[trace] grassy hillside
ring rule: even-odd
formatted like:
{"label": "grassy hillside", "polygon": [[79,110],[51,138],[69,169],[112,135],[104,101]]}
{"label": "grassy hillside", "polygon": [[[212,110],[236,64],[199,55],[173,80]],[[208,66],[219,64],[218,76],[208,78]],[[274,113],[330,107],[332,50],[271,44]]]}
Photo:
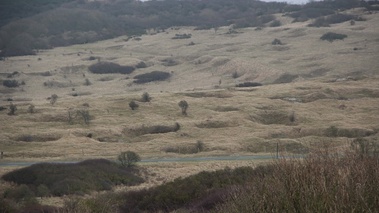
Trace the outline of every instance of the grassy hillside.
{"label": "grassy hillside", "polygon": [[[82,160],[96,158],[114,159],[122,151],[136,151],[143,159],[167,157],[191,157],[229,155],[275,155],[278,147],[281,155],[312,154],[323,148],[330,154],[340,154],[358,144],[363,145],[362,153],[370,153],[377,148],[379,111],[378,69],[379,29],[379,16],[361,7],[333,14],[294,22],[297,18],[279,13],[273,15],[275,19],[259,27],[238,28],[231,26],[199,30],[194,27],[171,27],[164,30],[149,30],[146,35],[130,37],[126,36],[90,43],[55,48],[37,52],[33,55],[10,57],[0,61],[0,151],[4,151],[2,161],[29,161]],[[261,161],[211,162],[201,163],[153,163],[139,164],[144,170],[145,183],[132,189],[138,191],[206,170],[212,171],[226,167],[257,166]],[[225,202],[212,206],[217,209],[244,209],[247,201],[234,201],[229,196]],[[255,188],[247,182],[246,190],[237,191],[238,197],[251,193]],[[182,99],[188,103],[187,114],[183,115],[179,103]],[[278,188],[286,186],[279,180],[272,178]],[[84,206],[93,205],[96,209],[97,200],[91,200]],[[323,25],[327,23],[330,27],[313,27],[315,23]],[[139,106],[132,110],[129,104],[133,101]],[[336,163],[332,157],[330,163],[339,166],[344,159]],[[147,102],[143,94],[147,92],[151,98]],[[292,169],[295,164],[289,163],[285,168]],[[357,197],[352,197],[357,205],[361,204]],[[56,206],[65,206],[61,199]],[[255,87],[241,87],[236,85],[252,85]],[[79,205],[74,198],[69,203]],[[369,196],[372,191],[362,191]],[[297,209],[293,202],[290,209]],[[126,191],[122,187],[113,190]],[[49,199],[40,202],[53,202]],[[352,164],[356,168],[363,166]],[[196,199],[189,204],[196,204]],[[125,209],[131,208],[125,204]]]}

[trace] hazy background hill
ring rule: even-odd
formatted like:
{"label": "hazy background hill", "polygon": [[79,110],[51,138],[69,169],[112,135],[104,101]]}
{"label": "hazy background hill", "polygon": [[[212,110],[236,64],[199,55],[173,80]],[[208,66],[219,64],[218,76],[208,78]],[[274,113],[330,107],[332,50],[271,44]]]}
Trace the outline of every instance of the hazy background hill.
{"label": "hazy background hill", "polygon": [[314,18],[335,13],[335,9],[347,9],[359,6],[371,7],[366,3],[355,0],[342,0],[319,2],[314,2],[304,5],[292,5],[285,3],[271,3],[256,1],[235,0],[237,1],[223,0],[195,1],[191,0],[181,1],[172,0],[162,1],[148,1],[144,2],[129,0],[105,1],[66,0],[62,1],[52,0],[29,1],[23,0],[12,1],[8,0],[0,2],[0,45],[1,55],[6,56],[24,55],[33,54],[40,49],[47,49],[59,46],[65,46],[75,44],[81,44],[126,35],[130,36],[144,34],[147,29],[163,30],[173,26],[195,26],[199,29],[206,29],[223,26],[232,25],[236,28],[255,27],[263,26],[276,18],[272,14],[282,12],[289,16],[296,17],[296,21],[305,21],[310,18]]}

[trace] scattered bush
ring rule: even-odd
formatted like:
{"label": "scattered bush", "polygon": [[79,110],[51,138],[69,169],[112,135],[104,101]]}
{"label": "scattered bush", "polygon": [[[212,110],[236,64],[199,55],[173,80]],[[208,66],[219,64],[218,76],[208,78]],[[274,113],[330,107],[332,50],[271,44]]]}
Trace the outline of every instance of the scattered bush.
{"label": "scattered bush", "polygon": [[9,115],[15,115],[15,113],[17,110],[16,104],[15,106],[11,101],[9,108],[8,116]]}
{"label": "scattered bush", "polygon": [[255,87],[262,86],[262,84],[257,82],[245,82],[243,83],[237,84],[236,87]]}
{"label": "scattered bush", "polygon": [[136,153],[131,151],[127,151],[125,152],[121,152],[119,156],[118,155],[118,160],[124,168],[125,167],[130,167],[134,166],[137,162],[141,161],[141,160],[140,156]]}
{"label": "scattered bush", "polygon": [[56,102],[58,98],[59,97],[55,94],[53,94],[53,96],[52,94],[50,98],[49,98],[51,105],[54,105]]}
{"label": "scattered bush", "polygon": [[133,100],[129,102],[129,107],[133,110],[135,110],[140,106]]}
{"label": "scattered bush", "polygon": [[281,40],[275,38],[271,43],[273,45],[283,45],[283,42],[282,44]]}
{"label": "scattered bush", "polygon": [[278,27],[282,25],[280,21],[279,20],[275,20],[271,22],[269,26],[272,27]]}
{"label": "scattered bush", "polygon": [[3,80],[3,86],[10,88],[18,87],[20,84],[17,80]]}
{"label": "scattered bush", "polygon": [[[68,163],[64,164],[56,163],[41,163],[37,164],[10,172],[2,176],[1,178],[6,181],[15,183],[19,185],[25,184],[25,188],[27,188],[38,194],[38,189],[44,191],[42,194],[46,193],[55,196],[60,196],[70,194],[80,194],[87,193],[93,190],[110,190],[112,186],[121,184],[128,185],[136,185],[143,182],[142,178],[136,176],[133,172],[133,170],[121,168],[114,162],[103,159],[96,159],[94,160],[88,160],[77,163]],[[47,186],[42,188],[42,185]]]}
{"label": "scattered bush", "polygon": [[92,85],[91,81],[87,78],[86,77],[84,85],[87,86]]}
{"label": "scattered bush", "polygon": [[130,66],[122,66],[118,64],[110,62],[99,62],[97,63],[92,65],[88,68],[90,72],[94,73],[95,74],[112,74],[117,73],[124,74],[128,74],[132,73],[135,69],[134,67]]}
{"label": "scattered bush", "polygon": [[156,81],[163,81],[167,79],[171,76],[170,73],[159,71],[154,71],[149,73],[137,75],[134,78],[134,83],[141,84]]}
{"label": "scattered bush", "polygon": [[147,66],[145,62],[142,61],[140,62],[134,67],[139,68],[146,68]]}
{"label": "scattered bush", "polygon": [[178,103],[178,104],[181,109],[182,116],[183,115],[187,115],[187,110],[189,106],[187,102],[184,100],[183,100]]}
{"label": "scattered bush", "polygon": [[335,33],[331,32],[327,32],[329,33],[326,33],[319,38],[322,40],[326,40],[330,42],[333,42],[335,40],[343,40],[348,37],[346,36],[348,35]]}
{"label": "scattered bush", "polygon": [[171,38],[174,39],[188,39],[192,37],[192,34],[175,34],[175,36]]}
{"label": "scattered bush", "polygon": [[239,77],[240,77],[237,71],[234,71],[232,75],[232,78],[237,79]]}
{"label": "scattered bush", "polygon": [[149,93],[145,92],[142,94],[141,101],[144,102],[150,102],[151,101],[151,97],[150,97]]}
{"label": "scattered bush", "polygon": [[162,65],[167,66],[174,66],[178,65],[178,61],[177,63],[174,59],[171,58],[166,59],[162,60]]}

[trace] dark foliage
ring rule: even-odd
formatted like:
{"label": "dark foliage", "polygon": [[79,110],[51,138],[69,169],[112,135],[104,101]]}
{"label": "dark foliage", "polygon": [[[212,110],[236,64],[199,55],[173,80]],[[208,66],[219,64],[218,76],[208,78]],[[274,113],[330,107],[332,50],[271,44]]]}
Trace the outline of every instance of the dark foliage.
{"label": "dark foliage", "polygon": [[[243,167],[232,170],[231,169],[227,169],[211,172],[204,172],[185,178],[178,178],[173,181],[150,189],[126,193],[123,198],[124,202],[122,209],[123,212],[138,212],[142,211],[159,212],[157,211],[169,212],[184,207],[190,209],[197,208],[198,211],[206,207],[206,205],[208,209],[222,201],[225,194],[220,192],[227,192],[219,189],[246,183],[255,176],[259,177],[270,174],[271,172],[270,166],[266,166],[265,168],[259,167],[255,169],[248,167]],[[199,199],[202,199],[206,197],[208,201],[199,202]]]}
{"label": "dark foliage", "polygon": [[346,36],[348,35],[335,33],[331,32],[327,32],[329,33],[326,33],[320,37],[321,40],[325,40],[331,42],[333,42],[335,40],[343,40],[348,37]]}
{"label": "dark foliage", "polygon": [[17,87],[21,84],[16,80],[3,80],[3,86],[11,88]]}
{"label": "dark foliage", "polygon": [[139,69],[142,68],[146,68],[147,66],[145,62],[142,61],[138,63],[135,67]]}
{"label": "dark foliage", "polygon": [[134,78],[134,83],[141,84],[156,81],[163,81],[169,78],[171,75],[170,73],[161,71],[153,71],[153,72],[137,75]]}
{"label": "dark foliage", "polygon": [[122,66],[118,64],[110,62],[99,62],[97,63],[92,65],[88,68],[90,72],[97,74],[112,74],[117,73],[124,74],[128,74],[132,73],[135,69],[134,67],[130,66]]}
{"label": "dark foliage", "polygon": [[257,82],[245,82],[243,83],[237,84],[236,87],[255,87],[262,86],[262,84]]}
{"label": "dark foliage", "polygon": [[289,83],[293,81],[294,80],[299,77],[298,75],[288,74],[289,73],[285,73],[283,74],[277,79],[273,82],[274,84]]}
{"label": "dark foliage", "polygon": [[70,194],[80,194],[87,193],[94,190],[110,190],[112,186],[120,184],[131,185],[135,185],[144,181],[141,178],[132,173],[134,171],[121,168],[115,163],[104,159],[97,159],[95,160],[88,160],[77,163],[69,163],[65,164],[59,163],[41,163],[10,172],[2,176],[1,178],[6,181],[15,183],[20,185],[24,184],[35,193],[40,185],[45,185],[48,189],[50,195],[59,196]]}
{"label": "dark foliage", "polygon": [[133,100],[129,102],[129,107],[133,110],[135,110],[140,106]]}
{"label": "dark foliage", "polygon": [[188,39],[192,37],[192,34],[175,34],[175,36],[171,38],[174,39]]}
{"label": "dark foliage", "polygon": [[283,42],[282,44],[281,40],[275,38],[271,43],[273,45],[283,45]]}

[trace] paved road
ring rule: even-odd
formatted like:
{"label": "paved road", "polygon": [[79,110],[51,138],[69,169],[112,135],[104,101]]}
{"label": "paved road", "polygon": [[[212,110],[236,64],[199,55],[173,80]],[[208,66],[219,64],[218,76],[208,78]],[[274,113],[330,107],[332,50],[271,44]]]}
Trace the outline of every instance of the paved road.
{"label": "paved road", "polygon": [[[148,163],[169,162],[194,162],[215,161],[226,161],[247,160],[261,160],[272,159],[276,158],[276,156],[270,155],[255,155],[251,156],[225,156],[203,157],[198,157],[176,158],[160,158],[142,159],[141,162],[144,163]],[[41,162],[1,162],[0,160],[0,167],[13,166],[28,166],[39,163],[43,163]],[[76,163],[80,161],[53,161],[51,162],[47,162],[50,163]],[[304,156],[280,156],[280,158],[301,158]]]}

